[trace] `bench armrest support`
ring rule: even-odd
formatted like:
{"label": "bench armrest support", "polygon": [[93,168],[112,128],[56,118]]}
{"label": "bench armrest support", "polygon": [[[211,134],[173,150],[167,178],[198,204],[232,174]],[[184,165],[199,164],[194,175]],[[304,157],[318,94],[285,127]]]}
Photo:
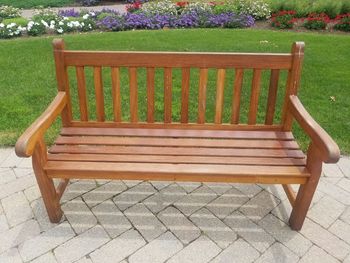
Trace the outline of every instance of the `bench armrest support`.
{"label": "bench armrest support", "polygon": [[65,107],[67,103],[67,98],[65,92],[58,92],[57,96],[56,96],[52,102],[44,112],[21,136],[18,140],[15,147],[15,151],[18,157],[29,157],[33,154],[37,141],[43,136],[46,131],[61,113]]}
{"label": "bench armrest support", "polygon": [[320,153],[320,157],[323,162],[330,163],[335,163],[339,160],[340,156],[340,151],[338,145],[334,141],[328,134],[311,116],[304,107],[298,97],[292,94],[289,98],[289,110],[290,112],[299,124],[304,131],[308,134],[311,139],[313,144],[319,149]]}

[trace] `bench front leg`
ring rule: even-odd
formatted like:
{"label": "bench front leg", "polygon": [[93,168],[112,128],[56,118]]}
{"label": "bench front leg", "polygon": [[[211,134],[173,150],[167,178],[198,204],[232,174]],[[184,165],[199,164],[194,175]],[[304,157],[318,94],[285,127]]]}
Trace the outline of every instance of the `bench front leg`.
{"label": "bench front leg", "polygon": [[306,184],[300,185],[293,207],[290,217],[289,222],[290,226],[293,230],[297,230],[297,231],[301,229],[305,219],[307,213],[312,201],[312,199],[319,181],[322,171],[322,162],[319,156],[319,149],[311,143],[308,150],[307,157],[307,167],[311,175],[309,179]]}
{"label": "bench front leg", "polygon": [[61,219],[63,213],[60,206],[60,195],[56,191],[54,184],[53,179],[48,177],[46,172],[43,168],[47,160],[47,149],[44,141],[42,138],[37,141],[32,157],[32,162],[33,168],[36,178],[49,218],[52,223],[58,223]]}

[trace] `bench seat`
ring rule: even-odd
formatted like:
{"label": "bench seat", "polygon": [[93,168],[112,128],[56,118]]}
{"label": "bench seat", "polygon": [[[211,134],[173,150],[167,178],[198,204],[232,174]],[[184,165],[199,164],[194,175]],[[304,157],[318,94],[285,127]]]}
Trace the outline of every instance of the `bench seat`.
{"label": "bench seat", "polygon": [[49,150],[48,159],[45,169],[50,177],[78,177],[80,173],[84,178],[88,173],[93,178],[145,179],[152,180],[174,180],[220,182],[290,183],[304,183],[310,175],[306,168],[306,157],[294,139],[291,132],[259,131],[235,131],[213,130],[177,129],[109,128],[71,128],[63,128],[61,134]]}

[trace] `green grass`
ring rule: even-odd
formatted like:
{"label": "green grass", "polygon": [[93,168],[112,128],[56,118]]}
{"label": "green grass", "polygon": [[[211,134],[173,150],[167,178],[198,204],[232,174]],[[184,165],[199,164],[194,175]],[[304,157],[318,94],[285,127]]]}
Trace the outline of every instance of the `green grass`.
{"label": "green grass", "polygon": [[48,7],[58,7],[71,5],[75,3],[75,0],[0,0],[0,6],[2,5],[6,5],[15,7],[20,8],[34,8],[39,6]]}
{"label": "green grass", "polygon": [[[110,50],[211,51],[274,52],[289,52],[293,41],[306,41],[305,58],[300,91],[300,98],[313,117],[328,131],[340,146],[343,154],[350,154],[350,142],[349,138],[350,124],[350,51],[350,36],[309,33],[300,33],[256,30],[195,29],[190,30],[133,31],[114,33],[94,33],[78,35],[64,35],[68,49]],[[26,38],[0,41],[0,145],[13,145],[17,138],[48,105],[56,93],[55,75],[51,44],[53,36],[37,38]],[[179,119],[181,84],[179,71],[175,69],[173,87],[173,117],[175,121]],[[191,74],[190,109],[190,119],[195,122],[197,106],[198,71],[194,70]],[[215,105],[215,72],[210,72],[207,107],[207,120],[212,122]],[[225,92],[224,121],[229,121],[230,114],[233,74],[232,70],[227,72]],[[250,91],[250,83],[251,72],[247,72],[243,89],[242,121],[246,120]],[[162,79],[161,72],[157,72],[158,83],[156,87],[156,120],[162,120]],[[106,110],[108,119],[112,118],[110,84],[110,71],[104,71],[104,83],[106,98]],[[128,108],[127,75],[124,69],[121,82],[123,91],[123,119],[129,119]],[[262,113],[266,106],[268,75],[264,74],[259,108]],[[146,73],[142,69],[139,73],[139,98],[144,98],[146,93],[144,77]],[[88,93],[90,100],[94,101],[92,78],[87,72]],[[74,70],[71,74],[73,101],[77,100]],[[144,99],[139,105],[139,112],[141,119],[145,119],[146,106]],[[281,78],[279,100],[282,99],[285,80],[285,73]],[[297,136],[302,145],[306,145],[305,136],[297,129]],[[94,118],[94,105],[90,104],[90,116]],[[58,129],[57,125],[49,134],[51,139]],[[264,114],[259,114],[259,121],[264,120]],[[74,111],[75,116],[79,116],[76,105]],[[330,99],[334,96],[335,100]]]}

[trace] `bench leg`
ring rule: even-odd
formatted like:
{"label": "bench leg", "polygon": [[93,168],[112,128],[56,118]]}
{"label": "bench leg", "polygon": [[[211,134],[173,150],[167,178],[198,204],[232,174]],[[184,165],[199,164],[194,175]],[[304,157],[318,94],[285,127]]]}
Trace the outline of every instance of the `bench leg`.
{"label": "bench leg", "polygon": [[43,167],[46,162],[47,153],[46,150],[46,146],[43,140],[40,140],[37,144],[34,152],[32,158],[33,169],[36,177],[37,181],[49,218],[52,223],[58,223],[61,219],[63,213],[61,209],[59,201],[59,197],[57,193],[52,179],[48,177],[46,173],[43,169]]}
{"label": "bench leg", "polygon": [[293,230],[297,230],[297,231],[301,229],[312,200],[314,194],[322,171],[322,163],[317,156],[317,149],[311,145],[308,150],[307,163],[307,168],[311,174],[310,178],[306,184],[300,185],[292,211],[290,217],[289,222],[290,226]]}

